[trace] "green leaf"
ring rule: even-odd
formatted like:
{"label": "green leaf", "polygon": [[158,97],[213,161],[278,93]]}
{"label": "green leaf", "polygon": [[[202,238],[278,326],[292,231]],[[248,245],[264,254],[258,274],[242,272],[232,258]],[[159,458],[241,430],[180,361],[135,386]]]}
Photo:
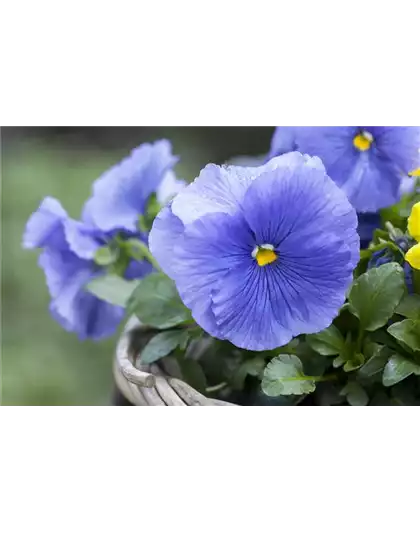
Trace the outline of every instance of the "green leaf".
{"label": "green leaf", "polygon": [[390,239],[388,231],[385,230],[381,228],[376,228],[373,233],[373,242],[377,243],[378,242],[381,240],[383,240],[387,241]]}
{"label": "green leaf", "polygon": [[198,326],[190,326],[188,330],[189,334],[189,338],[192,340],[197,340],[202,338],[205,334],[204,330],[202,329]]}
{"label": "green leaf", "polygon": [[373,331],[385,325],[392,316],[404,293],[405,289],[404,273],[402,267],[397,263],[393,262],[374,268],[363,274],[353,283],[348,297],[351,312],[359,318],[361,329],[366,330]]}
{"label": "green leaf", "polygon": [[370,338],[373,342],[385,345],[388,348],[394,352],[400,352],[401,348],[400,344],[384,329],[379,329],[369,335]]}
{"label": "green leaf", "polygon": [[416,319],[420,319],[420,295],[416,294],[407,295],[402,299],[395,312],[398,314],[408,318]]}
{"label": "green leaf", "polygon": [[89,282],[84,288],[99,298],[109,303],[123,307],[125,307],[129,299],[139,282],[136,280],[128,281],[116,275],[111,274],[96,278]]}
{"label": "green leaf", "polygon": [[369,401],[368,395],[362,386],[358,383],[354,381],[349,381],[345,387],[341,390],[340,395],[346,396],[348,403],[352,406],[366,406]]}
{"label": "green leaf", "polygon": [[320,354],[325,356],[334,355],[338,354],[343,349],[345,341],[342,335],[336,326],[332,325],[319,333],[310,335],[306,335],[306,340],[312,349]]}
{"label": "green leaf", "polygon": [[182,345],[188,337],[188,332],[185,330],[172,330],[159,333],[152,338],[144,348],[141,353],[140,359],[142,363],[150,364],[168,355],[180,345]]}
{"label": "green leaf", "polygon": [[191,320],[191,313],[183,304],[178,294],[174,284],[168,277],[160,273],[154,273],[140,280],[127,305],[129,313],[135,313],[143,324],[151,326],[160,329],[167,329]]}
{"label": "green leaf", "polygon": [[362,377],[372,377],[382,372],[384,368],[390,357],[391,353],[388,348],[375,343],[371,343],[371,348],[372,352],[367,362],[360,368],[359,373]]}
{"label": "green leaf", "polygon": [[420,367],[411,361],[398,354],[394,354],[389,360],[384,369],[383,378],[383,385],[387,387],[394,385],[399,382],[403,380],[409,376],[414,373],[418,374],[420,371]]}
{"label": "green leaf", "polygon": [[[339,354],[333,361],[333,367],[338,368],[343,365],[348,363],[355,358],[355,349],[354,344],[352,341],[351,334],[352,333],[348,332],[344,343],[341,349]],[[351,366],[347,365],[347,369],[352,370]],[[357,363],[354,367],[357,368]],[[348,371],[350,370],[345,370]]]}
{"label": "green leaf", "polygon": [[94,260],[97,265],[103,266],[107,266],[115,262],[118,258],[119,252],[117,248],[112,248],[108,246],[103,246],[98,249],[95,253]]}
{"label": "green leaf", "polygon": [[406,345],[414,351],[420,351],[420,320],[406,319],[402,321],[395,323],[388,327],[387,332],[400,342],[403,346]]}
{"label": "green leaf", "polygon": [[339,354],[333,361],[333,366],[334,368],[338,368],[346,363],[347,359],[341,354]]}
{"label": "green leaf", "polygon": [[312,393],[315,389],[315,380],[314,376],[307,376],[303,373],[303,369],[301,361],[297,356],[289,354],[282,354],[272,359],[265,368],[262,383],[262,389],[265,394],[269,396],[289,395],[292,394],[298,395]]}
{"label": "green leaf", "polygon": [[176,358],[182,375],[183,380],[193,387],[199,392],[204,393],[207,386],[207,381],[202,367],[199,362],[193,359],[188,359],[181,356]]}
{"label": "green leaf", "polygon": [[361,367],[363,364],[365,360],[364,355],[361,353],[353,353],[351,359],[346,361],[343,368],[345,372],[353,371]]}

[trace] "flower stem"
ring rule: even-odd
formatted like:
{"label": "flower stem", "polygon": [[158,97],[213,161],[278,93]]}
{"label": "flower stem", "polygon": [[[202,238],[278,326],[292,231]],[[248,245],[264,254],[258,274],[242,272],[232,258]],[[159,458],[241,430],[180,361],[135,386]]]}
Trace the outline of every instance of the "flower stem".
{"label": "flower stem", "polygon": [[142,259],[146,259],[158,272],[161,272],[161,268],[145,243],[140,240],[134,239],[128,239],[130,240],[120,242],[120,245],[124,247],[128,252],[131,256],[138,260]]}
{"label": "flower stem", "polygon": [[214,392],[216,392],[222,389],[227,386],[227,382],[223,382],[216,385],[208,387],[206,387],[205,391],[209,393]]}
{"label": "flower stem", "polygon": [[146,261],[147,259],[158,272],[162,272],[162,271],[159,265],[154,257],[151,253],[147,246],[145,246],[143,251]]}
{"label": "flower stem", "polygon": [[334,381],[338,379],[338,378],[336,374],[330,374],[328,375],[316,377],[312,377],[313,381],[317,382]]}

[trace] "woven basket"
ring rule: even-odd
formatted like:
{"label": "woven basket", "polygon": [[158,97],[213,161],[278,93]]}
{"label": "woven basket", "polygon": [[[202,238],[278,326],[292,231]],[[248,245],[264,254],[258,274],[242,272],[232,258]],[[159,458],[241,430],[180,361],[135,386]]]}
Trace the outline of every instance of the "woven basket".
{"label": "woven basket", "polygon": [[136,346],[135,339],[148,331],[133,317],[128,323],[117,345],[113,368],[114,378],[118,389],[128,402],[134,405],[145,406],[234,406],[235,404],[207,397],[200,393],[183,381],[169,375],[167,367],[157,364],[147,365],[139,363],[138,352],[139,350]]}

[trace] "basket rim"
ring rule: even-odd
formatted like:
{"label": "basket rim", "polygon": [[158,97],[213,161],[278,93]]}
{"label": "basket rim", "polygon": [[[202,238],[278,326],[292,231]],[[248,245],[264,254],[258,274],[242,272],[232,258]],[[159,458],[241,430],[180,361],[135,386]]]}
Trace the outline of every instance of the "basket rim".
{"label": "basket rim", "polygon": [[136,355],[132,343],[135,332],[150,330],[150,328],[141,324],[139,320],[133,316],[128,321],[117,343],[114,360],[113,371],[116,386],[124,397],[133,405],[152,406],[237,406],[237,404],[207,397],[182,380],[169,375],[157,364],[142,364],[136,367],[134,363]]}

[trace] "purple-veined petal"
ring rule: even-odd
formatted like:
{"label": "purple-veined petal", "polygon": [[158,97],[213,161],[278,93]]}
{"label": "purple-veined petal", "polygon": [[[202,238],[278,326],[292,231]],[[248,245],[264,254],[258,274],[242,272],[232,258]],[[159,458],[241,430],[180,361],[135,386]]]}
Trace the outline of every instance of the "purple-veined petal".
{"label": "purple-veined petal", "polygon": [[357,224],[357,215],[345,195],[326,174],[323,166],[318,157],[311,158],[297,153],[293,166],[288,161],[289,154],[278,158],[279,163],[283,160],[288,164],[277,164],[276,168],[261,175],[250,187],[242,203],[244,215],[257,240],[257,245],[270,244],[277,248],[290,235],[300,234],[303,238],[304,233],[319,234],[336,234],[348,245],[351,252],[351,259],[355,266],[359,258],[359,238],[356,232]]}
{"label": "purple-veined petal", "polygon": [[144,144],[135,149],[129,156],[108,170],[94,183],[92,196],[85,205],[83,212],[83,219],[89,221],[104,231],[110,231],[114,229],[125,229],[129,231],[136,231],[138,218],[144,211],[147,201],[151,194],[157,190],[166,173],[177,161],[177,157],[172,155],[170,141],[162,140],[152,144]]}
{"label": "purple-veined petal", "polygon": [[420,127],[392,127],[375,126],[365,128],[372,133],[378,150],[382,158],[386,158],[388,162],[392,162],[402,175],[406,175],[415,169],[420,165]]}
{"label": "purple-veined petal", "polygon": [[56,297],[69,281],[78,271],[86,269],[86,261],[81,259],[69,250],[60,250],[44,249],[40,255],[38,261],[39,266],[44,270],[47,284],[50,294],[52,298]]}
{"label": "purple-veined petal", "polygon": [[161,205],[165,205],[169,202],[182,190],[186,187],[186,182],[182,180],[177,178],[175,173],[171,170],[166,172],[166,173],[156,192],[156,196],[157,200]]}
{"label": "purple-veined petal", "polygon": [[76,333],[82,341],[89,338],[93,340],[100,340],[114,334],[124,315],[124,308],[112,305],[99,299],[95,296],[85,290],[86,283],[93,278],[92,271],[88,269],[84,269],[76,272],[68,281],[66,285],[52,301],[50,307],[51,312],[56,320],[67,330]]}
{"label": "purple-veined petal", "polygon": [[41,203],[38,209],[30,217],[26,225],[23,237],[23,248],[41,248],[47,246],[51,246],[57,248],[65,247],[65,238],[63,228],[63,222],[69,217],[61,205],[59,201],[51,197],[46,197]]}
{"label": "purple-veined petal", "polygon": [[[187,187],[176,196],[172,204],[172,212],[186,225],[205,215],[220,212],[235,214],[247,190],[253,181],[261,174],[275,168],[280,164],[284,166],[294,165],[302,159],[301,153],[293,152],[272,159],[264,165],[257,167],[219,166],[210,163],[201,171],[199,176]],[[323,165],[318,159],[317,164]]]}
{"label": "purple-veined petal", "polygon": [[211,293],[217,281],[231,269],[237,265],[251,260],[251,255],[254,244],[253,237],[240,213],[233,217],[227,214],[215,213],[206,216],[187,226],[184,233],[179,239],[174,249],[172,271],[177,283],[177,289],[186,306],[190,308],[194,319],[209,333],[219,337],[211,308]]}
{"label": "purple-veined petal", "polygon": [[182,235],[184,230],[184,226],[180,219],[173,214],[171,205],[163,208],[154,220],[152,229],[149,235],[149,249],[163,271],[169,276],[173,275],[172,269],[174,262],[174,248],[178,240]]}
{"label": "purple-veined petal", "polygon": [[97,250],[106,243],[103,232],[94,228],[87,226],[83,223],[69,219],[64,224],[65,236],[71,250],[79,257],[85,259],[93,259]]}

